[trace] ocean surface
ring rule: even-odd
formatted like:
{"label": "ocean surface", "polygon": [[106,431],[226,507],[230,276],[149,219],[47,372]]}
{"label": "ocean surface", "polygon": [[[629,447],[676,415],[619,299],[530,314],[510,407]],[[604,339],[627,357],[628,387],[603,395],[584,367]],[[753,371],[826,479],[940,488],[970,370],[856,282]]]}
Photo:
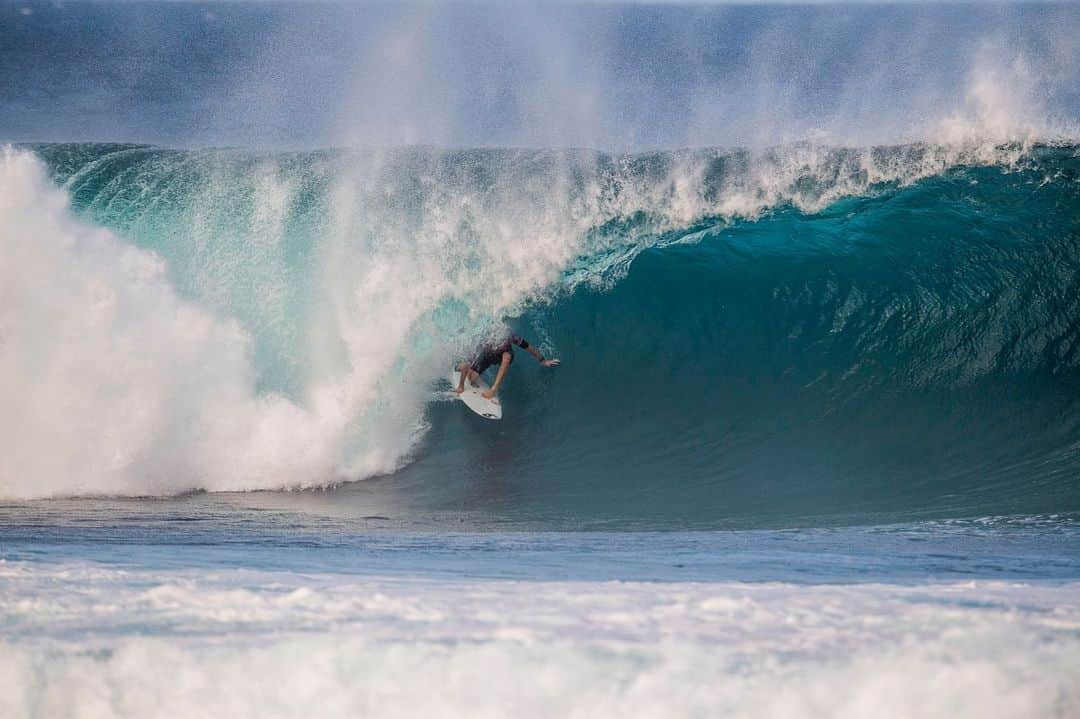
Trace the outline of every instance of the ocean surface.
{"label": "ocean surface", "polygon": [[[1080,75],[1080,7],[1074,4],[750,6],[564,4],[0,3],[0,717],[506,717],[1069,717],[1080,716]],[[510,329],[563,363],[546,369],[519,350],[501,395],[505,419],[495,424],[467,412],[445,382],[448,367]]]}

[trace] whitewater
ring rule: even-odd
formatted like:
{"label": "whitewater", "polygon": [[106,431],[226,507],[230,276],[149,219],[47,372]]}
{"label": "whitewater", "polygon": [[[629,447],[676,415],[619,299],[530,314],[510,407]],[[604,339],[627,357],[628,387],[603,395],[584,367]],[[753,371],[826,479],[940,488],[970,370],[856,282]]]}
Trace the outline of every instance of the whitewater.
{"label": "whitewater", "polygon": [[[676,6],[584,4],[27,4],[0,5],[0,715],[7,717],[290,716],[1068,717],[1080,714],[1080,232],[1080,12],[1075,5]],[[502,394],[504,421],[490,424],[464,411],[444,383],[448,368],[509,328],[563,363],[554,371],[515,361]]]}

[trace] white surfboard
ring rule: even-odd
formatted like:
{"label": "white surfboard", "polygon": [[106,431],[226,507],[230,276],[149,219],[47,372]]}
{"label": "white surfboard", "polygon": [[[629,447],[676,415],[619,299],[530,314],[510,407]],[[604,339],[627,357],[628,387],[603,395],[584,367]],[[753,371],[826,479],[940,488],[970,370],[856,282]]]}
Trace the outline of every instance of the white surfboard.
{"label": "white surfboard", "polygon": [[[471,410],[482,417],[493,420],[500,420],[502,416],[502,408],[500,403],[483,397],[481,393],[489,388],[481,376],[478,381],[478,386],[474,386],[466,379],[464,392],[460,395],[456,395]],[[451,371],[450,376],[452,386],[455,391],[460,378],[458,371]]]}

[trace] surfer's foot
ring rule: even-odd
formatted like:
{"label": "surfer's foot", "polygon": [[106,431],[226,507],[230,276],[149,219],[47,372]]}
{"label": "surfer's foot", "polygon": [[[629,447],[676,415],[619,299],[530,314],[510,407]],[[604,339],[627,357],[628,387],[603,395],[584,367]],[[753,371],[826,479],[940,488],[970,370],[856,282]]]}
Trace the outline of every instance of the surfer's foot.
{"label": "surfer's foot", "polygon": [[455,390],[456,394],[462,394],[464,391],[464,387],[462,386],[458,386]]}
{"label": "surfer's foot", "polygon": [[490,400],[497,401],[495,394],[492,390],[489,389],[481,393],[483,397]]}

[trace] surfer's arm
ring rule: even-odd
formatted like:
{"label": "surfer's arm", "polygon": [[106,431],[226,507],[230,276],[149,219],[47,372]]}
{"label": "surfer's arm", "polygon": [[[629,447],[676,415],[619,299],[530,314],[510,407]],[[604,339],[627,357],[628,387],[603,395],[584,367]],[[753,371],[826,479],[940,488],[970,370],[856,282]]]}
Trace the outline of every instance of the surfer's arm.
{"label": "surfer's arm", "polygon": [[536,347],[532,345],[528,345],[523,347],[540,362],[543,366],[550,367],[559,364],[559,360],[555,359],[546,359]]}

